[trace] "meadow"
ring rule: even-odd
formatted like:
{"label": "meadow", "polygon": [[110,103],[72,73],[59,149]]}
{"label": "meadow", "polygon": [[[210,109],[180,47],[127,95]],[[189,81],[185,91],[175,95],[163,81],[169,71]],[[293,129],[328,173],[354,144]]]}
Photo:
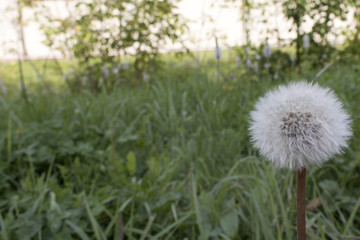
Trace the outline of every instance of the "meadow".
{"label": "meadow", "polygon": [[[307,207],[307,231],[309,239],[360,239],[360,107],[360,94],[359,60],[344,62],[336,61],[319,75],[322,68],[310,68],[305,64],[301,73],[292,68],[282,71],[280,79],[275,79],[268,74],[248,74],[236,67],[233,59],[221,62],[221,76],[216,74],[216,61],[205,59],[197,69],[187,60],[170,60],[167,69],[152,75],[149,83],[122,83],[111,89],[103,88],[97,94],[85,88],[78,92],[69,91],[54,68],[48,67],[46,77],[36,82],[36,76],[24,62],[24,77],[28,91],[28,102],[17,89],[19,76],[16,63],[7,63],[1,67],[4,81],[9,85],[9,96],[0,96],[0,176],[0,239],[80,239],[84,240],[123,239],[193,239],[264,239],[275,240],[296,238],[296,172],[276,169],[258,154],[257,150],[253,148],[248,136],[249,114],[258,98],[275,86],[294,80],[305,79],[333,89],[353,118],[354,134],[343,154],[336,156],[319,169],[315,167],[308,170],[306,195]],[[64,68],[68,68],[67,63],[62,63]]]}

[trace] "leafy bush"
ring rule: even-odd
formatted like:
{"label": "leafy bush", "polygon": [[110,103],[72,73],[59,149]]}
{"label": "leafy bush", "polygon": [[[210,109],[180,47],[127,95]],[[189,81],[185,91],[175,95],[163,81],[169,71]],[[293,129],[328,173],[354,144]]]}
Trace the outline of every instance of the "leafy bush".
{"label": "leafy bush", "polygon": [[77,3],[75,9],[75,13],[64,19],[57,19],[45,14],[43,8],[38,15],[40,19],[45,17],[46,21],[42,20],[43,24],[42,28],[46,37],[46,44],[63,52],[65,56],[69,55],[75,57],[88,65],[91,60],[101,58],[102,64],[109,63],[120,62],[121,58],[129,54],[135,54],[134,61],[134,66],[138,79],[142,73],[149,65],[152,60],[156,60],[160,47],[166,43],[175,41],[180,42],[180,36],[185,31],[185,26],[184,22],[176,11],[176,7],[173,0],[139,0],[135,1],[127,0],[93,0],[91,1]]}

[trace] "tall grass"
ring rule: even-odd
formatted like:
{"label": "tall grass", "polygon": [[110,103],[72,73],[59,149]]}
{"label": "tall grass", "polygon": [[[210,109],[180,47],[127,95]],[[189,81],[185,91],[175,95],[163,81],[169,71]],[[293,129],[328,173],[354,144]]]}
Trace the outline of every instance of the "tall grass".
{"label": "tall grass", "polygon": [[[1,239],[240,239],[295,239],[295,175],[290,172],[275,169],[260,158],[250,144],[247,131],[249,114],[256,100],[270,88],[281,83],[266,78],[255,80],[242,77],[226,82],[209,81],[208,75],[201,72],[185,79],[174,80],[171,75],[161,76],[152,83],[134,87],[123,85],[110,92],[104,91],[96,95],[85,90],[78,94],[66,92],[49,95],[30,95],[29,100],[34,113],[30,115],[26,112],[27,107],[19,95],[5,99],[0,96],[0,109],[2,117],[0,121],[0,175],[0,209]],[[312,204],[307,212],[309,239],[357,239],[360,234],[360,192],[358,185],[360,178],[360,158],[359,137],[360,115],[358,105],[360,80],[353,67],[335,64],[317,80],[323,85],[333,88],[344,102],[354,119],[354,137],[344,155],[337,156],[322,168],[310,168],[307,186],[307,202]],[[303,76],[289,72],[288,80],[302,78]],[[309,72],[305,77],[312,79],[317,72]],[[181,72],[174,71],[176,76],[181,76]]]}

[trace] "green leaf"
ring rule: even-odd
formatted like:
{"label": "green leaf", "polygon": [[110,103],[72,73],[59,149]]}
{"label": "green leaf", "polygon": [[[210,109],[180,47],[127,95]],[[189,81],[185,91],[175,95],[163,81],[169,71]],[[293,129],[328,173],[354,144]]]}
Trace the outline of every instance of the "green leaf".
{"label": "green leaf", "polygon": [[233,210],[229,212],[222,217],[221,216],[220,223],[221,227],[226,234],[231,237],[234,237],[236,234],[238,230],[239,222],[239,220],[237,212],[234,210]]}
{"label": "green leaf", "polygon": [[130,175],[133,176],[135,174],[136,170],[136,159],[135,155],[131,150],[127,155],[126,160],[127,158],[126,167]]}
{"label": "green leaf", "polygon": [[160,161],[154,157],[151,157],[149,161],[148,160],[149,174],[153,177],[158,177],[160,175],[161,167]]}
{"label": "green leaf", "polygon": [[74,223],[68,220],[65,221],[67,225],[71,227],[82,240],[90,240],[90,239],[82,229]]}
{"label": "green leaf", "polygon": [[339,188],[339,187],[336,181],[332,180],[324,180],[320,182],[319,185],[322,189],[326,191],[330,194],[333,194],[337,192]]}
{"label": "green leaf", "polygon": [[90,208],[86,198],[86,196],[84,193],[84,202],[88,216],[90,220],[93,230],[93,231],[95,235],[97,240],[102,240],[106,239],[106,237],[100,226],[95,217],[92,210]]}
{"label": "green leaf", "polygon": [[1,228],[0,231],[1,235],[0,236],[1,236],[3,240],[8,240],[9,238],[8,239],[7,226],[5,224],[1,214],[0,215],[0,224]]}

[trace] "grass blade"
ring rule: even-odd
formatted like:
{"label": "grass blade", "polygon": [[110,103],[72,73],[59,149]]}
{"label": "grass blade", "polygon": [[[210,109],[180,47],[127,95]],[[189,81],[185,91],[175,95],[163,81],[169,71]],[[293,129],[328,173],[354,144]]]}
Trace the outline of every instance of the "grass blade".
{"label": "grass blade", "polygon": [[83,240],[90,240],[90,239],[82,229],[74,223],[68,220],[66,220],[65,223],[72,229],[73,229],[76,234]]}
{"label": "grass blade", "polygon": [[104,240],[106,239],[105,235],[101,229],[100,226],[96,220],[88,204],[85,194],[84,195],[84,202],[88,215],[89,218],[94,232],[97,240]]}

